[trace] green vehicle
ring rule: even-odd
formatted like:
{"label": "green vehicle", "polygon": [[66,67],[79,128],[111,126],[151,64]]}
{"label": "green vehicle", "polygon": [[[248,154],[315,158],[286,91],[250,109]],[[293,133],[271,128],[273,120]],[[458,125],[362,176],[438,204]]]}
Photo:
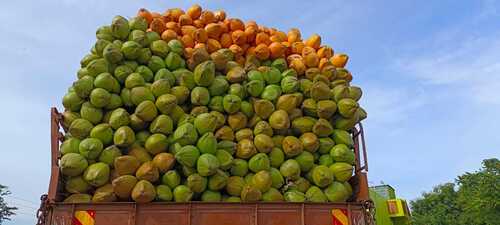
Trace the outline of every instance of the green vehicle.
{"label": "green vehicle", "polygon": [[380,185],[376,186],[369,187],[369,194],[371,199],[374,203],[375,207],[375,225],[407,225],[411,224],[410,220],[411,214],[405,199],[397,198],[397,197],[393,188],[389,185]]}

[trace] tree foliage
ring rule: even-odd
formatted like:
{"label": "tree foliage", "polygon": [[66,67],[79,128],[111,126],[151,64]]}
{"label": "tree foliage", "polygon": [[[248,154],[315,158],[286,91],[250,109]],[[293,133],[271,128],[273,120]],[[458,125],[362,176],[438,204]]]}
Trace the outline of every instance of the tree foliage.
{"label": "tree foliage", "polygon": [[500,161],[497,159],[489,159],[483,161],[483,167],[480,171],[473,173],[466,173],[463,175],[458,177],[457,182],[459,186],[457,202],[462,208],[464,213],[461,216],[461,220],[466,224],[485,225],[496,224],[500,224]]}
{"label": "tree foliage", "polygon": [[0,224],[1,224],[6,220],[10,220],[10,217],[16,214],[14,212],[17,208],[15,207],[10,207],[5,201],[4,197],[10,194],[12,194],[11,193],[6,186],[0,184]]}
{"label": "tree foliage", "polygon": [[413,225],[500,225],[500,161],[495,158],[483,160],[483,167],[478,171],[471,173],[466,173],[458,177],[454,183],[448,183],[436,186],[431,192],[423,193],[422,197],[411,202]]}

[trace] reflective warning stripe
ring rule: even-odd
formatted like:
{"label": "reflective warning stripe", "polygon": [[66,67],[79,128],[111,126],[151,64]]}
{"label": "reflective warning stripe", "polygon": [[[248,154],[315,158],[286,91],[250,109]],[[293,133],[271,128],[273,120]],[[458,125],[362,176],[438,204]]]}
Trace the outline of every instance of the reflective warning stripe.
{"label": "reflective warning stripe", "polygon": [[73,221],[73,225],[94,225],[95,223],[95,211],[91,210],[86,210],[84,211],[76,211],[74,214]]}
{"label": "reflective warning stripe", "polygon": [[332,211],[333,221],[333,225],[349,225],[349,223],[347,215],[347,210],[343,209],[333,209]]}

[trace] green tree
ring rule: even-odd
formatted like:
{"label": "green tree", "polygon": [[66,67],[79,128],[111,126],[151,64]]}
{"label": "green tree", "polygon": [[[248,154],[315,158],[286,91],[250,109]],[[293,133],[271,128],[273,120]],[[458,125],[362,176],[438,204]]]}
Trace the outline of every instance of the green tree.
{"label": "green tree", "polygon": [[457,201],[462,208],[463,212],[460,217],[464,224],[485,225],[500,224],[500,161],[497,159],[489,159],[483,161],[483,166],[481,170],[473,173],[466,173],[463,175],[458,177],[457,182],[460,188],[458,191],[458,197]]}
{"label": "green tree", "polygon": [[482,168],[478,171],[471,173],[466,173],[458,177],[454,183],[448,183],[435,187],[432,192],[423,193],[422,197],[411,202],[412,216],[413,225],[500,225],[500,161],[495,158],[484,160]]}
{"label": "green tree", "polygon": [[455,184],[451,183],[448,183],[437,186],[432,191],[427,193],[423,193],[423,197],[411,202],[412,214],[412,220],[415,225],[456,225],[457,219],[461,212],[461,210],[457,203],[458,194],[455,190]]}
{"label": "green tree", "polygon": [[10,194],[12,194],[11,193],[6,186],[0,184],[0,224],[1,224],[6,220],[10,220],[11,215],[15,215],[14,211],[18,209],[15,207],[11,207],[5,202],[4,197]]}

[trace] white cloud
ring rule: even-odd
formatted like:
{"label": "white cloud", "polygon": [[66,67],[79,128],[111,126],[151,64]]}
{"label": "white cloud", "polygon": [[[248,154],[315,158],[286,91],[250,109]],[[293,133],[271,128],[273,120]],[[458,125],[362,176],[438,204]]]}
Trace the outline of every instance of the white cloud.
{"label": "white cloud", "polygon": [[483,37],[471,37],[466,35],[465,32],[457,33],[450,31],[450,36],[447,41],[437,40],[426,45],[431,45],[442,46],[435,49],[428,49],[421,46],[421,53],[411,56],[407,56],[395,62],[396,69],[406,74],[409,74],[420,81],[425,85],[429,85],[439,87],[448,87],[469,94],[474,102],[479,103],[500,104],[500,98],[494,97],[500,95],[500,33],[496,33],[492,35]]}
{"label": "white cloud", "polygon": [[[361,104],[366,110],[370,119],[369,122],[373,125],[379,126],[381,127],[391,125],[396,125],[405,120],[411,117],[413,113],[426,104],[427,97],[422,90],[415,90],[404,88],[396,88],[392,87],[388,88],[386,85],[380,84],[366,83],[362,85],[364,91],[364,95],[370,99],[364,98],[361,100]],[[387,87],[382,89],[379,87]]]}

